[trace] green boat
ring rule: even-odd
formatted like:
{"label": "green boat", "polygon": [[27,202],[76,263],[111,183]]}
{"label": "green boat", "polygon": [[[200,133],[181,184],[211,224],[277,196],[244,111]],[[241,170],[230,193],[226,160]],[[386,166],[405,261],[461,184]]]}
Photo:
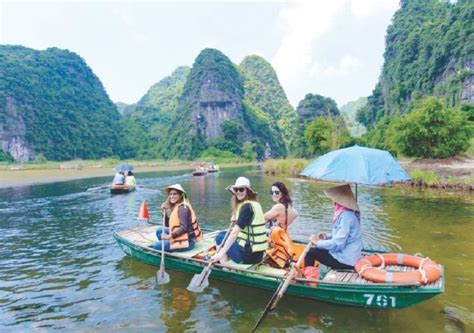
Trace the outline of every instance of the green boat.
{"label": "green boat", "polygon": [[[317,280],[302,278],[296,278],[288,287],[287,294],[332,303],[358,307],[384,309],[392,309],[408,307],[432,298],[444,291],[444,274],[435,282],[425,285],[421,285],[417,283],[376,283],[363,279],[355,271],[340,271],[330,269]],[[209,277],[237,284],[274,291],[285,277],[287,272],[283,269],[277,269],[261,263],[253,265],[238,264],[231,261],[225,264],[217,264]],[[114,237],[126,255],[151,265],[160,266],[161,252],[149,247],[149,246],[157,241],[155,234],[157,226],[153,225],[141,225],[114,232]],[[204,239],[200,242],[190,251],[175,253],[165,253],[165,260],[166,268],[184,272],[195,273],[200,273],[208,261],[201,259],[214,244],[214,238],[219,231],[205,232]],[[392,265],[385,268],[390,271],[409,271],[414,269],[409,267]],[[312,282],[316,282],[317,286],[308,286]],[[374,254],[366,251],[367,254]]]}
{"label": "green boat", "polygon": [[110,185],[110,193],[113,194],[123,194],[132,192],[136,190],[136,186],[120,185]]}

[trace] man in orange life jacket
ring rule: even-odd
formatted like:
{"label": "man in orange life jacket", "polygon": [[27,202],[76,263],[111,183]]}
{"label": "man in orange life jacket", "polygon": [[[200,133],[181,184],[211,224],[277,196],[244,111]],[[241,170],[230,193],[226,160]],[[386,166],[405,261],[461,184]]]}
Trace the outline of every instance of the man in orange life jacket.
{"label": "man in orange life jacket", "polygon": [[160,207],[166,211],[165,222],[165,232],[161,226],[156,230],[156,235],[159,241],[151,247],[161,251],[161,242],[164,241],[164,245],[165,251],[171,252],[176,251],[186,251],[192,249],[196,243],[202,239],[202,232],[199,227],[194,210],[186,198],[186,193],[180,184],[174,184],[164,189],[168,196],[167,200]]}

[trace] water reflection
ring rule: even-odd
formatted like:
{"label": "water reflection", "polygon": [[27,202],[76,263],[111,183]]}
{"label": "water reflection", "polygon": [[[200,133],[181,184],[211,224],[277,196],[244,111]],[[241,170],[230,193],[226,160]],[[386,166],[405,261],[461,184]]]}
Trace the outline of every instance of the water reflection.
{"label": "water reflection", "polygon": [[[263,209],[268,210],[273,204],[268,191],[273,181],[283,181],[289,188],[300,216],[290,227],[290,235],[305,242],[310,233],[331,230],[332,210],[331,201],[321,192],[330,185],[301,179],[268,177],[248,167],[223,170],[219,173],[199,177],[180,171],[137,174],[139,189],[131,194],[111,196],[107,191],[86,192],[87,188],[101,185],[109,181],[108,177],[61,183],[0,190],[0,323],[10,330],[37,331],[43,329],[91,330],[99,327],[104,330],[144,330],[177,332],[186,331],[213,332],[217,331],[246,332],[255,322],[271,296],[271,292],[214,280],[202,294],[192,294],[185,289],[193,275],[167,270],[172,280],[168,285],[156,287],[155,276],[157,268],[126,257],[113,240],[112,231],[135,225],[141,201],[148,200],[152,222],[161,222],[160,204],[165,198],[162,187],[179,182],[189,193],[190,199],[203,226],[214,228],[227,228],[230,215],[230,193],[224,189],[239,176],[248,177],[259,196]],[[407,253],[423,252],[444,265],[446,270],[446,292],[432,300],[411,308],[389,312],[343,307],[286,296],[263,324],[262,331],[299,331],[316,332],[363,331],[368,332],[384,330],[399,331],[468,332],[474,329],[472,294],[474,274],[471,257],[474,249],[472,240],[474,208],[472,196],[413,191],[403,188],[388,189],[359,187],[365,247],[403,251]]]}

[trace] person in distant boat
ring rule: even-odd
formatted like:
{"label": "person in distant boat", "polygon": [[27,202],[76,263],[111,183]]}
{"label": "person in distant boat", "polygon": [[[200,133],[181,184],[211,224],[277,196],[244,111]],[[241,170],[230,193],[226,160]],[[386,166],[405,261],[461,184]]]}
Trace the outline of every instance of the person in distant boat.
{"label": "person in distant boat", "polygon": [[123,185],[125,182],[125,177],[123,172],[117,172],[114,177],[112,184],[115,185]]}
{"label": "person in distant boat", "polygon": [[[238,263],[253,264],[261,261],[268,245],[262,207],[258,202],[256,197],[257,193],[251,188],[250,181],[245,177],[239,177],[233,185],[227,187],[233,194],[231,201],[233,210],[231,219],[235,224],[232,228],[223,245],[215,255],[210,260],[214,262],[220,261],[222,263],[228,261],[229,258]],[[216,243],[219,244],[223,243],[226,231],[223,231],[216,236]]]}
{"label": "person in distant boat", "polygon": [[298,213],[292,208],[292,201],[290,197],[289,192],[287,188],[284,183],[280,182],[273,182],[270,192],[272,199],[276,204],[268,211],[264,214],[264,218],[269,228],[276,226],[280,227],[286,231],[291,223],[298,217]]}
{"label": "person in distant boat", "polygon": [[160,250],[162,246],[161,242],[164,241],[164,249],[169,252],[178,251],[186,251],[192,249],[195,245],[195,243],[200,241],[203,235],[198,223],[194,210],[186,197],[186,193],[180,184],[174,184],[163,189],[168,195],[167,200],[160,206],[165,214],[165,230],[161,227],[157,228],[156,235],[159,241],[151,246],[155,249]]}
{"label": "person in distant boat", "polygon": [[130,187],[136,187],[136,180],[132,171],[128,171],[125,182],[125,184],[129,186]]}
{"label": "person in distant boat", "polygon": [[305,257],[305,266],[312,266],[316,260],[325,265],[337,269],[353,269],[353,267],[361,257],[362,245],[362,232],[360,222],[360,212],[359,207],[349,185],[341,185],[329,189],[323,192],[333,201],[334,209],[332,232],[330,234],[322,233],[310,236],[310,240],[313,245]]}

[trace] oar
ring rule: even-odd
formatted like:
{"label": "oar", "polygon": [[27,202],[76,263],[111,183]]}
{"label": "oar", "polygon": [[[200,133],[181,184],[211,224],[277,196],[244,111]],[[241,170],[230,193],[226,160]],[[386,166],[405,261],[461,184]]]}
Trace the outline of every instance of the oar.
{"label": "oar", "polygon": [[[165,254],[164,249],[164,244],[165,240],[161,237],[161,243],[162,247],[161,252],[161,260],[160,267],[156,275],[157,284],[160,285],[169,283],[170,279],[169,275],[165,272],[165,268],[164,257]],[[164,210],[162,211],[163,215],[163,228],[162,233],[165,233],[165,221],[166,211]]]}
{"label": "oar", "polygon": [[88,187],[87,192],[92,192],[103,189],[108,188],[109,188],[110,185],[103,185],[101,186],[89,188]]}
{"label": "oar", "polygon": [[157,188],[144,185],[138,185],[135,187],[140,188],[142,188],[152,190],[160,190]]}
{"label": "oar", "polygon": [[258,327],[263,321],[266,317],[269,312],[276,308],[277,304],[284,294],[290,283],[293,279],[296,272],[296,267],[300,267],[303,260],[312,245],[311,240],[306,246],[304,250],[300,256],[296,264],[293,264],[292,267],[288,273],[286,278],[279,286],[262,313],[260,317],[251,331],[251,332],[255,332]]}
{"label": "oar", "polygon": [[[200,293],[209,285],[208,276],[210,275],[211,269],[214,264],[215,263],[211,261],[203,270],[201,273],[194,275],[187,288],[188,291]],[[216,247],[216,253],[218,253],[219,249],[224,245],[227,238],[233,226],[233,221],[231,221],[230,225],[221,243]]]}

